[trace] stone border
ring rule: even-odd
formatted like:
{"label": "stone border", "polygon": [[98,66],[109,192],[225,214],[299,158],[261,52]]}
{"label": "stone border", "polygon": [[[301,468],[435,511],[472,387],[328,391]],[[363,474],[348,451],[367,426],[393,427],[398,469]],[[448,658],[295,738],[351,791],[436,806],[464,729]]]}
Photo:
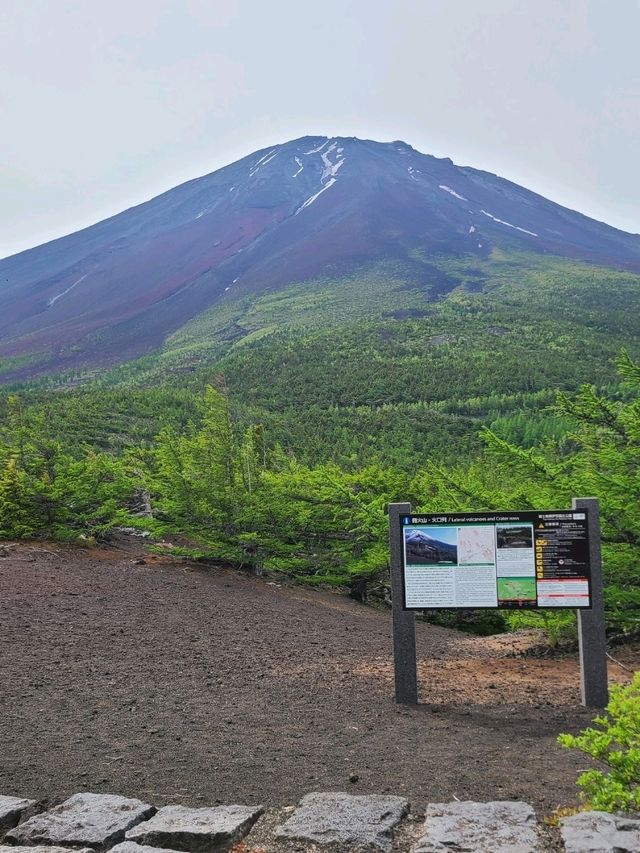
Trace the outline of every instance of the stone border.
{"label": "stone border", "polygon": [[316,792],[304,796],[297,806],[265,810],[260,806],[222,806],[194,808],[179,806],[157,807],[119,796],[87,793],[77,794],[45,812],[34,800],[0,796],[0,853],[190,853],[222,853],[234,849],[239,853],[302,853],[339,853],[350,850],[379,851],[383,853],[448,853],[455,848],[481,853],[557,853],[563,849],[566,853],[613,853],[624,849],[625,853],[640,853],[640,819],[597,812],[581,812],[561,820],[558,832],[537,821],[532,806],[521,802],[498,801],[489,803],[459,802],[430,804],[423,819],[409,813],[409,805],[403,797]]}

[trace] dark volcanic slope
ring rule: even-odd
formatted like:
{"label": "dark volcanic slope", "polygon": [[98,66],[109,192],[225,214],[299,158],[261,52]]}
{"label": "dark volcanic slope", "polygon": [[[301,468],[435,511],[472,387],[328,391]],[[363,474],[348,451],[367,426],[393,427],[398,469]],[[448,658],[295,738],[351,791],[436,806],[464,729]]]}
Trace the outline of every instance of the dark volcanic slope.
{"label": "dark volcanic slope", "polygon": [[493,247],[538,251],[640,270],[640,236],[630,235],[566,209],[499,177],[419,153],[402,141],[384,144],[350,138],[306,137],[253,154],[207,176],[186,183],[150,201],[82,231],[0,261],[0,357],[43,351],[52,367],[125,360],[158,346],[166,335],[228,293],[256,291],[381,257],[406,258],[410,249],[487,255]]}

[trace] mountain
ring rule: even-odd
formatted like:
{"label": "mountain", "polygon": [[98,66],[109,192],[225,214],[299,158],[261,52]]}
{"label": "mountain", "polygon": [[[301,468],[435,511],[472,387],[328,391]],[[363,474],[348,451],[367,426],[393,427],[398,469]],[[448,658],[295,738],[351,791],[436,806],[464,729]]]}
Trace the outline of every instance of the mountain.
{"label": "mountain", "polygon": [[[474,277],[446,273],[434,258],[462,259],[468,272],[499,257],[566,258],[621,270],[640,271],[640,236],[628,234],[567,209],[495,175],[422,154],[403,142],[381,143],[350,138],[306,137],[257,152],[209,175],[188,182],[145,203],[78,232],[0,261],[0,364],[3,381],[74,368],[99,367],[130,360],[160,348],[169,336],[213,307],[224,314],[229,305],[312,280],[352,276],[377,264],[393,266],[395,278],[423,290],[427,300],[436,300]],[[394,310],[412,312],[399,290]],[[476,275],[476,286],[482,288],[482,276]]]}
{"label": "mountain", "polygon": [[414,529],[405,533],[405,543],[407,562],[415,564],[427,562],[431,563],[448,562],[457,563],[457,545],[437,539],[419,530]]}

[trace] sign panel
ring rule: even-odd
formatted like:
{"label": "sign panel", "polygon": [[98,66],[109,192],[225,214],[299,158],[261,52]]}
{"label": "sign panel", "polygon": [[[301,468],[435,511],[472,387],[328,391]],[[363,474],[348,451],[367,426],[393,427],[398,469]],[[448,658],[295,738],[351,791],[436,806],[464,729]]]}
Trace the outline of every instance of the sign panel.
{"label": "sign panel", "polygon": [[510,512],[415,515],[400,516],[403,551],[403,609],[508,608],[591,608],[591,577],[589,561],[588,517],[584,510]]}

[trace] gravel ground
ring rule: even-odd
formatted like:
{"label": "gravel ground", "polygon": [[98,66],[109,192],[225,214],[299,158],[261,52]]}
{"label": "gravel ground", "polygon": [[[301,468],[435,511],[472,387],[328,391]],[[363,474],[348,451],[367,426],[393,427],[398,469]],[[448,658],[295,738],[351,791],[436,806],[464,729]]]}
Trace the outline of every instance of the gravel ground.
{"label": "gravel ground", "polygon": [[[583,729],[593,715],[579,704],[577,655],[544,659],[522,655],[536,639],[529,634],[480,639],[419,623],[418,646],[421,705],[403,708],[394,704],[390,614],[360,604],[336,593],[286,586],[223,569],[190,565],[136,552],[131,546],[97,550],[19,544],[0,559],[0,793],[56,801],[82,789],[135,796],[157,804],[261,803],[270,807],[292,805],[308,791],[388,792],[408,797],[417,815],[429,801],[519,799],[529,802],[542,814],[577,801],[575,777],[589,761],[556,745],[556,733]],[[639,668],[638,647],[615,651],[626,667]],[[629,680],[627,671],[611,663],[611,679]]]}

